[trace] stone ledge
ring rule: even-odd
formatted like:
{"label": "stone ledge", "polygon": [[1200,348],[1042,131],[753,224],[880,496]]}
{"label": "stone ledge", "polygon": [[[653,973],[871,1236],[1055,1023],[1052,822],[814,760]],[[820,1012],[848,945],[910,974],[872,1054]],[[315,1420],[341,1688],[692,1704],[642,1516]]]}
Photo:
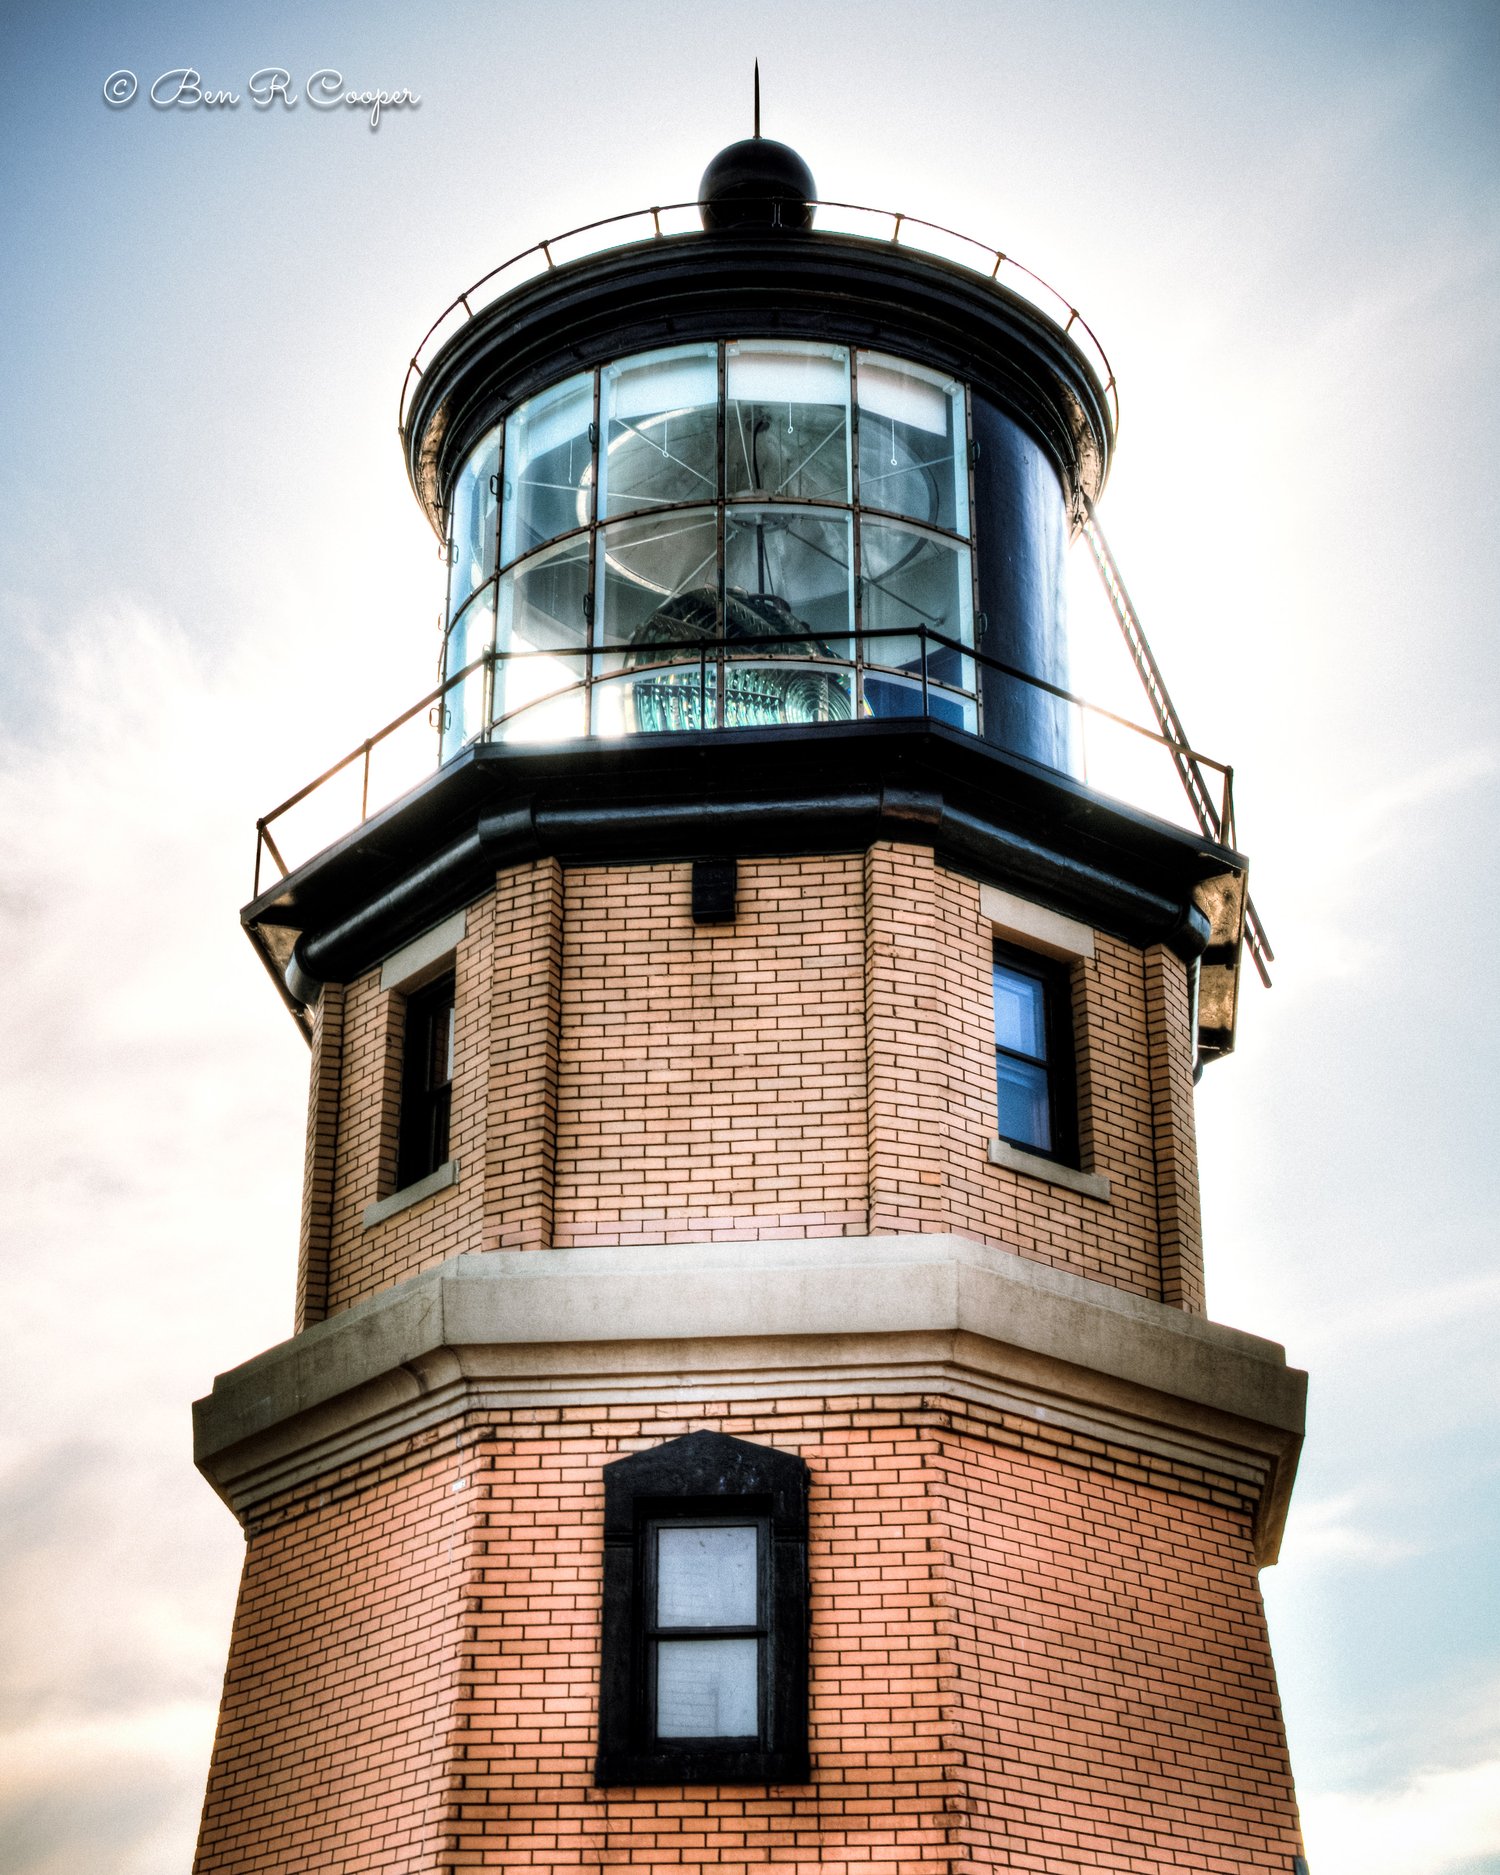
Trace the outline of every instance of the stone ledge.
{"label": "stone ledge", "polygon": [[1111,1188],[1108,1176],[1072,1168],[1044,1156],[1027,1151],[999,1138],[988,1140],[987,1157],[990,1164],[1105,1202],[1110,1200]]}
{"label": "stone ledge", "polygon": [[195,1405],[195,1452],[200,1468],[237,1512],[450,1415],[480,1407],[949,1392],[1218,1470],[1259,1487],[1258,1548],[1263,1561],[1274,1557],[1302,1431],[1305,1382],[1276,1345],[1086,1279],[954,1236],[931,1235],[464,1254],[330,1319],[217,1379],[212,1394]]}
{"label": "stone ledge", "polygon": [[457,1184],[459,1177],[459,1161],[448,1160],[429,1175],[367,1206],[362,1215],[362,1228],[367,1230],[392,1217]]}

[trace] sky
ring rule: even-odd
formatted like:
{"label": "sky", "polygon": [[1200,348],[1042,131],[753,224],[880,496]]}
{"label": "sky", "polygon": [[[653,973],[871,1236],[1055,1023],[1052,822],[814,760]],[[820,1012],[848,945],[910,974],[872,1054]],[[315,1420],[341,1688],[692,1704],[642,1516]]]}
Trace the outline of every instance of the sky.
{"label": "sky", "polygon": [[[5,1123],[0,1443],[0,1875],[173,1875],[190,1864],[242,1549],[235,1522],[191,1467],[189,1401],[290,1329],[308,1055],[236,923],[249,890],[255,818],[431,685],[442,567],[405,479],[394,422],[404,364],[434,315],[470,280],[535,239],[612,211],[691,196],[709,155],[747,129],[750,61],[762,60],[766,129],[802,151],[826,197],[899,208],[992,240],[1062,287],[1102,337],[1121,381],[1123,428],[1100,516],[1196,745],[1235,763],[1240,838],[1278,958],[1273,991],[1245,990],[1237,1054],[1207,1071],[1198,1099],[1211,1315],[1280,1341],[1311,1375],[1310,1432],[1280,1563],[1262,1576],[1313,1875],[1495,1875],[1500,1869],[1500,1431],[1495,1012],[1471,944],[1500,920],[1494,863],[1500,764],[1496,671],[1500,12],[1493,4],[943,0],[460,5],[82,5],[7,10],[0,28],[0,409],[0,930],[13,1001],[0,1041]],[[358,111],[152,110],[149,82],[182,65],[234,92],[266,65],[420,97],[371,128]],[[1080,548],[1074,611],[1081,687],[1112,701],[1127,680]],[[123,68],[141,81],[134,103],[111,110],[103,82]]]}

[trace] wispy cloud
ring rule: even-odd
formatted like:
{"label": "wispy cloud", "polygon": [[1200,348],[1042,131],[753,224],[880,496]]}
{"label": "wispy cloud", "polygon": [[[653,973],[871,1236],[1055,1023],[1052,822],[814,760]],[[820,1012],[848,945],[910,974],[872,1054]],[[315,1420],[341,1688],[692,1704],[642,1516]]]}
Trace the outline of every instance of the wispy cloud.
{"label": "wispy cloud", "polygon": [[1404,1539],[1391,1537],[1373,1530],[1362,1517],[1360,1500],[1352,1493],[1328,1499],[1294,1505],[1288,1528],[1285,1559],[1291,1567],[1326,1562],[1349,1563],[1372,1566],[1399,1562],[1420,1552],[1420,1547]]}

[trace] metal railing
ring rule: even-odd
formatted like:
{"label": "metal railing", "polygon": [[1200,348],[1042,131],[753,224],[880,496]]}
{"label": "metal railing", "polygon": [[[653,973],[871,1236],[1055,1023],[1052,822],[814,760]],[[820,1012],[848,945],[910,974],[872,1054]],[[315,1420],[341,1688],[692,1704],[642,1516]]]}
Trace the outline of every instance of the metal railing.
{"label": "metal railing", "polygon": [[[709,672],[757,664],[848,675],[852,710],[857,674],[905,681],[920,695],[922,709],[911,716],[884,720],[928,720],[955,727],[931,711],[935,697],[970,700],[973,694],[932,668],[959,659],[1078,711],[1083,722],[1105,722],[1163,750],[1182,783],[1201,832],[1216,842],[1233,847],[1235,828],[1232,766],[1052,683],[971,648],[959,640],[926,627],[852,631],[839,634],[836,643],[853,645],[857,657],[839,659],[811,649],[807,629],[744,640],[719,637],[655,639],[607,649],[583,648],[565,653],[485,651],[258,820],[252,897],[261,896],[264,860],[268,857],[282,879],[291,871],[272,831],[274,825],[352,768],[359,773],[359,825],[371,814],[371,764],[375,751],[425,712],[441,745],[449,693],[483,672],[483,721],[465,744],[506,739],[505,729],[532,710],[593,686],[648,678],[664,671],[698,675],[701,700],[709,696]],[[518,660],[561,657],[580,659],[585,673],[574,682],[495,715],[496,672]],[[919,658],[883,665],[865,649],[883,640],[920,641]],[[718,720],[724,685],[715,682],[714,722],[700,722],[707,733],[744,726]],[[788,734],[817,734],[817,721],[759,725],[784,728]],[[596,667],[603,658],[631,659],[598,673]],[[670,735],[673,730],[635,730],[631,735]],[[648,655],[659,650],[671,655],[653,660]],[[1077,780],[1068,769],[1051,770]],[[1205,770],[1219,778],[1212,786]]]}
{"label": "metal railing", "polygon": [[[872,208],[850,203],[818,200],[808,204],[823,218],[812,234],[854,235],[950,261],[1020,298],[1075,345],[1109,410],[1112,427],[1119,431],[1119,400],[1113,368],[1098,338],[1071,300],[1003,250],[955,230],[900,211]],[[438,353],[473,320],[508,293],[555,267],[640,240],[668,240],[702,232],[698,200],[642,208],[590,222],[536,243],[497,265],[457,296],[434,321],[412,355],[400,390],[397,429],[405,445],[414,389]],[[863,218],[855,225],[836,225],[828,217]],[[775,223],[782,203],[766,199]]]}

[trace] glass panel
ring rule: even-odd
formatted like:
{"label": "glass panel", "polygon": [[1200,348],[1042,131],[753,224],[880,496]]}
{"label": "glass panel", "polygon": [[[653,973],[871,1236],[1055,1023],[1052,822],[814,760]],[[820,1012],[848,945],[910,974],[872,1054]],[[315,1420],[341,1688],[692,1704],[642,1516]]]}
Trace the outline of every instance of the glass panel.
{"label": "glass panel", "polygon": [[998,1129],[1001,1136],[1015,1143],[1047,1152],[1051,1150],[1050,1116],[1046,1072],[1042,1067],[997,1055]]}
{"label": "glass panel", "polygon": [[[494,643],[495,591],[492,585],[474,596],[450,628],[445,646],[444,679],[459,673],[489,650]],[[483,730],[484,671],[482,667],[445,692],[442,703],[440,760],[446,760]]]}
{"label": "glass panel", "polygon": [[967,455],[963,390],[959,384],[932,371],[878,354],[860,353],[858,359],[860,503],[963,534],[969,533]]}
{"label": "glass panel", "polygon": [[501,548],[502,563],[507,563],[537,546],[588,521],[592,476],[590,430],[593,419],[593,374],[581,374],[528,400],[507,421],[505,435],[504,493]]}
{"label": "glass panel", "polygon": [[849,721],[852,714],[852,672],[818,665],[798,666],[730,663],[724,673],[724,728],[818,724]]}
{"label": "glass panel", "polygon": [[601,406],[605,445],[600,462],[601,518],[667,505],[712,500],[716,493],[717,416],[717,347],[711,344],[673,349],[628,360],[605,368],[601,378]]}
{"label": "glass panel", "polygon": [[496,731],[498,739],[508,744],[550,744],[583,738],[585,734],[585,693],[581,681],[583,659],[569,660],[577,664],[580,678],[578,686],[561,695],[539,701],[507,719]]}
{"label": "glass panel", "polygon": [[1041,1062],[1046,1059],[1045,992],[1043,983],[1036,977],[998,962],[994,965],[994,1016],[996,1045]]}
{"label": "glass panel", "polygon": [[657,1736],[664,1738],[720,1737],[752,1737],[758,1734],[758,1641],[752,1638],[712,1640],[661,1641],[657,1649]]}
{"label": "glass panel", "polygon": [[755,1626],[758,1612],[758,1529],[753,1526],[663,1527],[657,1531],[657,1625],[664,1628]]}
{"label": "glass panel", "polygon": [[[586,539],[573,540],[534,557],[500,578],[494,712],[497,720],[583,680],[585,667],[588,549]],[[578,728],[564,733],[582,733],[582,692],[578,702]],[[504,730],[505,740],[518,740],[524,732]]]}
{"label": "glass panel", "polygon": [[942,689],[929,681],[925,694],[920,679],[866,673],[863,679],[863,716],[876,718],[927,717],[975,735],[978,729],[977,706],[973,697]]}
{"label": "glass panel", "polygon": [[[865,520],[861,524],[863,655],[866,663],[921,673],[923,656],[922,627],[965,645],[972,645],[972,590],[968,549],[899,523]],[[957,650],[927,641],[927,681],[973,690],[973,663]]]}
{"label": "glass panel", "polygon": [[852,654],[848,635],[852,624],[851,525],[846,515],[822,515],[799,510],[746,508],[727,511],[725,535],[726,576],[725,637],[730,644],[744,643],[763,655],[769,641],[780,655],[847,659]]}
{"label": "glass panel", "polygon": [[494,574],[495,566],[497,508],[496,483],[499,467],[500,431],[498,427],[478,444],[457,478],[451,500],[450,546],[452,557],[448,615],[451,620],[473,592]]}
{"label": "glass panel", "polygon": [[726,492],[844,502],[850,500],[848,355],[844,348],[786,342],[742,342],[726,346]]}
{"label": "glass panel", "polygon": [[[609,647],[634,647],[627,655],[616,654],[600,661],[600,667],[614,670],[683,657],[698,658],[697,641],[718,637],[719,616],[716,519],[713,511],[700,509],[615,523],[601,533],[598,578],[600,644]],[[678,654],[672,647],[679,642],[691,647]]]}
{"label": "glass panel", "polygon": [[638,733],[676,732],[715,728],[717,720],[717,669],[710,651],[707,661],[680,668],[595,683],[592,708],[593,735],[609,738]]}

